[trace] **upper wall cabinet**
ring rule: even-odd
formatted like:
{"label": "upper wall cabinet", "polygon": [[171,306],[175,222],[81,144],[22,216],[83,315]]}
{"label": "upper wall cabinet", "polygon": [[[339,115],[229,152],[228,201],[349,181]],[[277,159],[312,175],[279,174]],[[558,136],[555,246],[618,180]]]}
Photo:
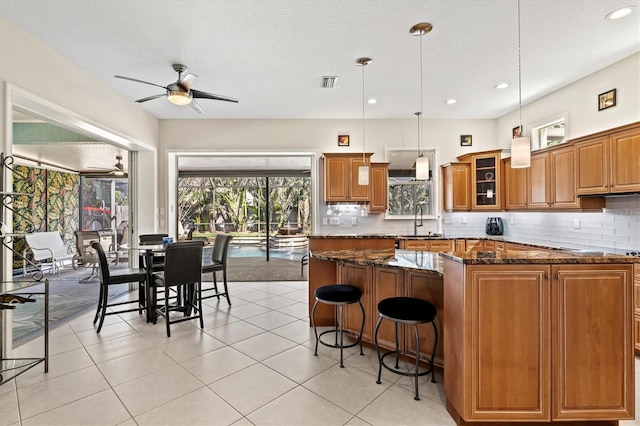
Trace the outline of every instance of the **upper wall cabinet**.
{"label": "upper wall cabinet", "polygon": [[471,166],[471,210],[477,211],[494,210],[499,210],[503,208],[501,178],[502,180],[502,169],[501,154],[502,150],[495,150],[461,156],[457,158],[462,162],[470,162]]}
{"label": "upper wall cabinet", "polygon": [[503,160],[503,165],[505,184],[505,209],[509,210],[520,209],[527,209],[528,205],[528,176],[526,168],[511,168],[511,157]]}
{"label": "upper wall cabinet", "polygon": [[457,211],[467,211],[471,210],[470,163],[449,163],[442,166],[443,186],[443,200],[444,210],[448,212]]}
{"label": "upper wall cabinet", "polygon": [[370,174],[371,194],[371,198],[369,206],[369,213],[385,213],[387,209],[388,199],[388,169],[389,163],[371,163]]}
{"label": "upper wall cabinet", "polygon": [[577,175],[577,186],[576,193],[580,195],[587,195],[617,193],[634,192],[640,191],[640,123],[635,123],[610,133],[603,133],[579,139],[575,144]]}
{"label": "upper wall cabinet", "polygon": [[[365,203],[370,202],[371,192],[371,185],[358,185],[358,168],[362,165],[363,154],[353,153],[344,154],[340,153],[323,153],[324,168],[325,202],[344,202]],[[372,153],[364,154],[366,166],[370,166],[370,158]],[[372,181],[370,174],[370,182]]]}
{"label": "upper wall cabinet", "polygon": [[528,205],[530,209],[598,209],[604,207],[604,199],[600,197],[594,198],[580,198],[576,196],[575,162],[575,152],[573,146],[569,145],[534,153],[531,158],[531,167],[526,169],[529,190],[528,195]]}

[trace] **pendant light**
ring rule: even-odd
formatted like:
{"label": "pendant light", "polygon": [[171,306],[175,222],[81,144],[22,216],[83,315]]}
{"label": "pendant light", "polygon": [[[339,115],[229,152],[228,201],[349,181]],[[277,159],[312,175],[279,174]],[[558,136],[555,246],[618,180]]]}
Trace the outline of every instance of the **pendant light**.
{"label": "pendant light", "polygon": [[365,152],[365,88],[364,67],[368,65],[372,62],[372,59],[367,57],[363,57],[356,59],[355,64],[362,67],[362,134],[363,144],[362,165],[358,169],[358,184],[363,186],[369,184],[369,168],[366,163]]}
{"label": "pendant light", "polygon": [[423,112],[423,59],[422,36],[429,33],[433,28],[430,23],[419,23],[410,28],[410,34],[420,37],[420,111],[415,113],[418,119],[418,151],[415,165],[416,171],[416,179],[429,179],[429,161],[428,157],[425,157],[421,149],[422,129],[422,124],[421,119]]}
{"label": "pendant light", "polygon": [[520,7],[520,0],[518,0],[518,74],[519,96],[519,133],[511,140],[511,168],[525,168],[530,167],[531,161],[531,151],[530,138],[523,135],[522,116],[522,93],[521,70],[521,42]]}

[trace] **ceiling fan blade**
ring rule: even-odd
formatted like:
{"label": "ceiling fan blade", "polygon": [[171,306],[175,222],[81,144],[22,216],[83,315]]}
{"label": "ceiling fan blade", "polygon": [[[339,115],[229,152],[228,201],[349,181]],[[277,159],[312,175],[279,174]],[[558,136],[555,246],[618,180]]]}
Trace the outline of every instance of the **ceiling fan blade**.
{"label": "ceiling fan blade", "polygon": [[209,93],[200,91],[191,88],[191,92],[193,96],[193,98],[198,98],[209,99],[225,101],[230,102],[238,103],[238,100],[234,98],[228,97],[223,96]]}
{"label": "ceiling fan blade", "polygon": [[148,97],[136,100],[135,102],[140,103],[144,102],[158,98],[162,97],[166,97],[166,94],[161,94],[159,95],[155,95]]}
{"label": "ceiling fan blade", "polygon": [[160,87],[166,89],[166,86],[164,86],[149,82],[124,76],[116,75],[113,77],[118,78],[128,80],[141,83],[155,86]]}
{"label": "ceiling fan blade", "polygon": [[203,113],[203,109],[200,106],[195,100],[196,99],[192,99],[192,100],[189,104],[190,107],[200,114]]}
{"label": "ceiling fan blade", "polygon": [[189,73],[186,73],[177,83],[177,85],[187,91],[191,89],[191,87],[197,76],[193,74]]}

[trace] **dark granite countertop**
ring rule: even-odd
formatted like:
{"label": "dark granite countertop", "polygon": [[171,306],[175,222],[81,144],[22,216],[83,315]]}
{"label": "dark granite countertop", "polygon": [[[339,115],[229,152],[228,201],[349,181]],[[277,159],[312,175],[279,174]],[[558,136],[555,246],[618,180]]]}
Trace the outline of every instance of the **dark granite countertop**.
{"label": "dark granite countertop", "polygon": [[429,273],[442,277],[443,267],[443,260],[437,253],[433,252],[391,249],[384,250],[380,249],[358,249],[356,250],[320,250],[311,252],[311,257],[319,259],[339,262],[340,261],[362,265],[382,267],[399,268],[407,270],[418,270]]}
{"label": "dark granite countertop", "polygon": [[340,238],[349,239],[377,239],[381,238],[388,239],[394,239],[398,236],[394,234],[321,234],[319,235],[309,235],[309,239],[342,239]]}
{"label": "dark granite countertop", "polygon": [[535,250],[533,247],[531,251],[513,250],[507,250],[503,252],[489,251],[472,251],[462,252],[440,253],[440,256],[458,262],[472,265],[495,264],[623,264],[640,263],[640,258],[616,254],[593,251],[572,250],[544,251]]}
{"label": "dark granite countertop", "polygon": [[503,252],[487,251],[478,251],[439,253],[423,251],[403,250],[357,249],[359,250],[320,250],[311,252],[311,257],[324,260],[382,267],[391,267],[412,270],[416,269],[442,276],[444,258],[465,264],[476,265],[540,264],[625,264],[640,263],[640,258],[628,256],[592,251],[558,251],[554,252],[533,250],[529,251],[515,250],[508,250]]}

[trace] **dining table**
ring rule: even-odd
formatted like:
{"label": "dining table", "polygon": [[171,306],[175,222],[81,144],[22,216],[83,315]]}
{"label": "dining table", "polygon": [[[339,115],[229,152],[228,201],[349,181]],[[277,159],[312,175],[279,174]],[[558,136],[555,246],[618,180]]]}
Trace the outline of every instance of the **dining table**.
{"label": "dining table", "polygon": [[144,260],[144,265],[140,265],[140,267],[144,267],[147,276],[146,278],[145,293],[144,297],[147,316],[147,322],[156,323],[157,317],[155,310],[156,306],[156,298],[155,289],[153,285],[153,260],[154,256],[164,256],[166,244],[145,244],[129,245],[131,244],[122,245],[122,248],[137,252],[143,256]]}

